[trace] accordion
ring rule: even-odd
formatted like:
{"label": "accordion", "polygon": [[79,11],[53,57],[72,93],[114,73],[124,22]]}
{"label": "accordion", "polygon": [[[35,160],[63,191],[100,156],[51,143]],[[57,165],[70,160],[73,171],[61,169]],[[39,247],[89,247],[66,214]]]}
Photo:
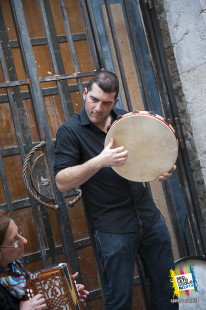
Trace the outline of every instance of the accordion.
{"label": "accordion", "polygon": [[45,298],[48,309],[52,310],[56,310],[60,309],[65,310],[82,310],[81,304],[79,300],[79,295],[76,288],[74,281],[71,277],[71,271],[69,265],[66,263],[62,263],[55,267],[52,267],[38,273],[36,275],[33,279],[27,279],[26,287],[25,292],[25,299],[27,300],[31,298],[37,294],[42,294]]}

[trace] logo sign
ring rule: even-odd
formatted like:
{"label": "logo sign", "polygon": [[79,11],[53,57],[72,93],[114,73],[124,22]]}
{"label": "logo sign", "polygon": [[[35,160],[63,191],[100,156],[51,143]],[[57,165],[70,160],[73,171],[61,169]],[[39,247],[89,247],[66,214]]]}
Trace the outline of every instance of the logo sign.
{"label": "logo sign", "polygon": [[170,271],[171,281],[173,284],[174,292],[174,296],[181,297],[187,296],[188,298],[190,295],[190,293],[197,292],[198,292],[197,287],[197,283],[196,278],[192,264],[191,266],[187,265],[185,268],[185,270],[181,267],[174,270],[171,269]]}
{"label": "logo sign", "polygon": [[194,287],[193,278],[191,273],[187,274],[179,275],[175,276],[176,283],[178,287],[178,289],[179,291],[190,290],[192,289],[193,291]]}

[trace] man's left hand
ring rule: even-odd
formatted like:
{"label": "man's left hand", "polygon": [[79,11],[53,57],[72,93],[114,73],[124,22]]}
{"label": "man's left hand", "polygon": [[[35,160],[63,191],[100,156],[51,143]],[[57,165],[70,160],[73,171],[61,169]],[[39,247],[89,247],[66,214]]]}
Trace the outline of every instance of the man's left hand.
{"label": "man's left hand", "polygon": [[158,182],[169,180],[167,179],[172,176],[172,173],[175,169],[176,171],[176,165],[174,165],[170,172],[166,173],[164,173],[161,177],[160,175],[157,179]]}

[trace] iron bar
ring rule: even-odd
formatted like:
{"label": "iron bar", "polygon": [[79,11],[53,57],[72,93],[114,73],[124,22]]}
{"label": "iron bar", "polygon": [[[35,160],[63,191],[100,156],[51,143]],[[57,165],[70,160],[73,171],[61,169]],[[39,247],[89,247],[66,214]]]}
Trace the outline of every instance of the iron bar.
{"label": "iron bar", "polygon": [[[13,57],[9,43],[9,40],[5,23],[2,11],[0,6],[0,27],[2,42],[1,46],[2,50],[1,62],[2,66],[4,65],[3,75],[6,82],[10,80],[14,81],[18,80]],[[21,125],[22,133],[24,140],[27,145],[31,145],[31,140],[29,128],[24,108],[23,102],[20,97],[20,90],[18,86],[14,87],[13,88],[13,100],[14,102],[15,100],[18,113],[19,120]],[[8,91],[10,96],[12,96],[9,89],[7,87],[7,93],[8,95]],[[4,56],[5,55],[6,60],[4,60]],[[4,49],[4,54],[3,56],[3,51]],[[8,74],[7,71],[7,67],[8,69]]]}
{"label": "iron bar", "polygon": [[94,70],[100,70],[99,60],[97,56],[96,47],[94,42],[94,38],[93,33],[91,27],[91,25],[88,14],[88,11],[85,0],[79,0],[80,4],[81,11],[84,23],[86,30],[87,37],[88,39],[88,43],[91,55],[92,62],[94,67]]}
{"label": "iron bar", "polygon": [[71,54],[72,59],[75,72],[79,72],[79,67],[73,42],[71,30],[69,20],[67,15],[67,11],[65,5],[64,0],[59,0],[62,12],[63,19],[66,32],[67,40],[68,44]]}
{"label": "iron bar", "polygon": [[[26,254],[24,257],[27,263],[35,261],[41,259],[41,252],[39,251],[29,254]],[[77,241],[75,241],[75,248],[78,249],[83,248],[81,247],[86,247],[91,245],[90,238],[85,238]],[[61,255],[63,252],[63,246],[61,245],[57,245],[55,249],[57,254],[57,255]],[[46,248],[46,255],[49,256],[49,248]]]}
{"label": "iron bar", "polygon": [[109,3],[108,0],[104,0],[105,5],[109,22],[110,27],[114,45],[118,63],[120,70],[120,72],[124,89],[126,99],[129,111],[132,111],[133,107],[132,109],[131,99],[129,93],[129,91],[125,74],[124,69],[123,62],[122,64],[122,59],[119,47],[118,41],[116,36],[115,27],[112,14],[111,8]]}
{"label": "iron bar", "polygon": [[[23,208],[26,208],[30,206],[31,204],[29,198],[24,198],[26,199],[16,200],[18,201],[14,201],[10,202],[12,203],[12,207],[15,211],[16,210]],[[7,208],[7,204],[5,203],[1,204],[0,205],[0,209],[4,209]]]}
{"label": "iron bar", "polygon": [[5,102],[9,101],[8,100],[8,98],[7,94],[1,94],[0,97],[0,103]]}
{"label": "iron bar", "polygon": [[[18,143],[19,148],[22,161],[24,161],[25,157],[24,151],[23,144],[21,136],[21,132],[18,123],[18,119],[16,113],[15,105],[14,104],[13,97],[10,90],[8,89],[7,88],[7,93],[9,101],[12,117],[15,130],[16,136]],[[5,80],[8,80],[8,75],[6,65],[4,59],[4,57],[2,47],[0,43],[0,58],[3,74]]]}
{"label": "iron bar", "polygon": [[[46,37],[37,37],[35,38],[30,38],[32,46],[46,45],[48,42]],[[77,34],[72,34],[72,38],[74,42],[75,41],[87,40],[87,38],[86,33],[75,33]],[[62,43],[67,42],[67,38],[66,35],[57,35],[57,39],[58,43]],[[15,48],[19,47],[19,43],[18,40],[9,40],[9,43],[11,48]],[[1,43],[1,39],[0,41]]]}
{"label": "iron bar", "polygon": [[165,181],[164,184],[165,189],[168,202],[170,214],[171,214],[172,222],[174,227],[175,235],[177,242],[179,253],[181,257],[186,256],[187,252],[186,254],[185,252],[181,238],[180,232],[177,220],[177,216],[176,215],[174,202],[172,196],[171,189],[168,181]]}
{"label": "iron bar", "polygon": [[99,35],[97,29],[97,28],[93,11],[91,3],[91,0],[86,0],[87,3],[88,13],[91,25],[91,32],[93,33],[94,39],[94,43],[97,51],[97,55],[98,59],[99,67],[95,67],[96,69],[105,68],[105,62],[102,49],[100,40]]}
{"label": "iron bar", "polygon": [[98,298],[102,297],[102,293],[101,289],[94,289],[96,290],[89,291],[89,296],[88,294],[87,300],[88,302]]}
{"label": "iron bar", "polygon": [[1,151],[1,147],[0,150],[0,172],[3,186],[4,190],[4,192],[7,204],[6,205],[6,209],[11,210],[13,213],[13,209],[12,202],[10,194],[7,180],[6,175],[4,168],[3,160]]}
{"label": "iron bar", "polygon": [[[10,156],[15,155],[20,153],[20,150],[18,146],[13,146],[15,147],[10,147],[2,149],[2,157]],[[28,150],[29,152],[29,148],[24,144],[23,143],[25,154]]]}
{"label": "iron bar", "polygon": [[144,18],[145,25],[149,30],[147,31],[147,35],[149,40],[150,48],[152,49],[153,53],[151,53],[153,60],[155,64],[153,67],[155,74],[157,84],[160,95],[162,102],[162,106],[164,113],[165,117],[169,120],[172,125],[173,123],[173,119],[171,111],[170,104],[163,74],[161,67],[161,62],[160,60],[158,48],[156,42],[156,35],[154,32],[153,26],[151,21],[150,16],[146,8],[142,3],[140,0],[140,4],[142,13],[143,20]]}
{"label": "iron bar", "polygon": [[201,246],[199,231],[197,222],[193,209],[192,200],[190,195],[190,191],[188,183],[187,176],[185,169],[185,164],[184,166],[183,158],[180,153],[178,157],[177,166],[178,167],[177,171],[179,179],[181,184],[183,184],[182,189],[182,191],[186,206],[188,219],[190,225],[192,237],[194,243],[194,247],[196,254],[197,255],[201,255],[202,251],[203,253],[202,244]]}
{"label": "iron bar", "polygon": [[[68,74],[56,75],[45,77],[40,77],[39,80],[40,83],[44,82],[57,81],[71,79],[77,78],[75,79],[92,76],[95,74],[95,71],[90,71],[88,72],[82,72],[84,73],[77,72],[73,74]],[[30,82],[29,79],[25,79],[27,80],[15,81],[11,81],[0,83],[0,88],[14,87],[15,86],[29,85]],[[72,86],[68,85],[68,88]]]}
{"label": "iron bar", "polygon": [[132,17],[131,19],[130,12],[128,2],[127,0],[123,0],[124,5],[128,23],[130,32],[131,34],[132,43],[134,48],[135,57],[137,62],[139,72],[142,85],[143,93],[146,103],[147,109],[151,111],[152,110],[148,93],[145,76],[141,61],[140,56],[140,50],[137,42],[136,35],[138,34],[135,34],[134,27],[132,21]]}
{"label": "iron bar", "polygon": [[[39,0],[39,4],[42,16],[42,19],[44,24],[44,28],[46,33],[48,44],[49,49],[53,66],[55,74],[56,75],[60,74],[59,73],[59,67],[55,54],[55,50],[53,44],[52,36],[51,32],[50,31],[51,27],[49,27],[49,23],[47,17],[48,12],[46,13],[45,5],[43,0]],[[60,97],[61,101],[62,109],[63,109],[63,113],[65,120],[69,119],[73,112],[72,110],[69,111],[68,107],[70,106],[69,103],[70,102],[71,102],[70,96],[68,97],[69,101],[67,101],[64,90],[65,86],[63,86],[62,82],[58,80],[57,79],[57,84]],[[50,24],[51,22],[52,17],[50,15]],[[53,33],[53,37],[57,34],[55,33],[54,35]],[[49,3],[48,5],[47,3],[47,9],[48,7]]]}
{"label": "iron bar", "polygon": [[0,83],[0,88],[5,88],[17,86],[28,85],[29,83],[28,79],[24,80],[18,81],[8,81],[10,80],[3,82]]}
{"label": "iron bar", "polygon": [[[44,0],[44,2],[45,10],[49,28],[50,36],[51,34],[52,45],[55,53],[55,57],[57,62],[58,68],[58,74],[65,74],[65,70],[63,61],[62,59],[60,47],[58,41],[53,18],[50,5],[50,1],[46,0]],[[64,94],[66,100],[61,102],[66,107],[68,111],[69,117],[71,117],[74,113],[72,102],[69,91],[67,82],[63,80],[62,80],[61,84]],[[69,119],[64,114],[65,120]]]}
{"label": "iron bar", "polygon": [[87,2],[88,13],[88,17],[90,21],[91,27],[91,32],[93,33],[93,37],[94,37],[93,41],[95,45],[95,49],[97,50],[97,54],[99,66],[101,68],[105,68],[105,62],[102,49],[100,40],[99,35],[98,33],[96,24],[94,14],[92,9],[91,0],[86,0]]}
{"label": "iron bar", "polygon": [[[70,25],[68,17],[67,12],[65,5],[64,0],[59,0],[60,2],[62,13],[63,18],[65,27],[68,44],[70,51],[72,59],[75,72],[80,72],[80,71],[77,58],[73,41],[72,36]],[[78,77],[77,79],[78,86],[79,88],[80,96],[82,104],[83,106],[83,100],[82,96],[83,92],[83,88],[81,80]]]}
{"label": "iron bar", "polygon": [[[77,79],[83,77],[93,76],[96,73],[93,71],[88,71],[90,72],[85,72],[83,73],[77,72],[73,74],[65,74],[57,75],[50,77],[45,77],[39,78],[39,81],[42,82],[54,81],[54,80],[58,81],[59,80],[74,79],[75,78]],[[68,86],[69,88],[69,85]]]}
{"label": "iron bar", "polygon": [[[55,85],[54,87],[42,88],[42,95],[45,96],[54,95],[58,94],[58,89]],[[30,93],[29,91],[23,91],[21,92],[20,92],[22,101],[23,100],[25,99],[29,99],[31,98]],[[78,91],[78,85],[76,84],[71,84],[67,86],[70,92]],[[5,93],[4,95],[0,95],[0,103],[2,102],[6,102],[8,101],[8,97]],[[84,82],[83,85],[83,87],[87,87],[88,83],[89,82]]]}

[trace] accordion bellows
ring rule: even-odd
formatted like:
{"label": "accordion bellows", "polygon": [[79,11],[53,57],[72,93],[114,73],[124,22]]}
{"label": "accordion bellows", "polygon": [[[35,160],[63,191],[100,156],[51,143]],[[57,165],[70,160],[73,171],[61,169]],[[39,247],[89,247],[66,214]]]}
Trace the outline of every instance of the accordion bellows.
{"label": "accordion bellows", "polygon": [[47,307],[51,310],[56,310],[60,309],[65,310],[82,310],[81,304],[79,300],[79,296],[76,287],[72,278],[71,277],[71,273],[69,265],[66,263],[62,263],[55,267],[52,267],[38,273],[35,279],[28,279],[27,282],[26,293],[25,298],[28,300],[33,296],[37,294],[42,294],[46,300]]}

